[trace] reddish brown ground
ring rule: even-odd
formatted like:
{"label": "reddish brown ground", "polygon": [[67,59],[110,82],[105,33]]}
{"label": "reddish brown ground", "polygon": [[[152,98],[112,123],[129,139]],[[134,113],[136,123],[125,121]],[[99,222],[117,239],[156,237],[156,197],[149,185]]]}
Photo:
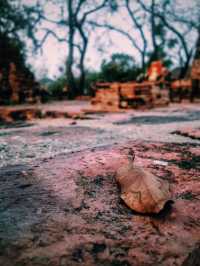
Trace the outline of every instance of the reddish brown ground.
{"label": "reddish brown ground", "polygon": [[[1,206],[1,250],[0,265],[50,265],[54,266],[61,265],[181,265],[200,238],[200,192],[199,179],[200,159],[199,154],[195,150],[195,145],[170,144],[129,142],[125,145],[118,145],[79,152],[57,158],[45,160],[41,162],[35,162],[31,165],[20,165],[2,169],[0,174],[1,180],[0,192]],[[120,199],[119,192],[114,176],[116,168],[120,161],[120,149],[125,146],[132,147],[137,156],[136,163],[145,167],[162,178],[167,179],[170,183],[175,203],[171,211],[157,217],[141,216],[129,210]],[[163,162],[168,162],[167,166],[161,166],[154,161],[161,158]]]}
{"label": "reddish brown ground", "polygon": [[[185,108],[179,106],[179,111],[186,114],[181,116],[177,113],[177,109],[165,109],[142,113],[115,114],[95,116],[88,120],[76,120],[77,125],[71,120],[55,120],[35,121],[27,127],[15,128],[16,124],[2,125],[0,136],[0,266],[38,266],[42,265],[55,266],[101,265],[110,266],[144,266],[148,265],[167,266],[175,265],[194,266],[199,265],[200,259],[200,253],[198,243],[200,243],[200,157],[199,140],[186,138],[172,132],[188,127],[195,130],[199,128],[198,114],[200,107],[191,107]],[[170,182],[174,203],[171,210],[168,205],[159,216],[143,216],[135,213],[125,206],[120,197],[120,192],[115,180],[115,173],[118,166],[123,163],[121,152],[127,146],[132,148],[136,155],[135,163]],[[180,123],[174,124],[175,118]]]}

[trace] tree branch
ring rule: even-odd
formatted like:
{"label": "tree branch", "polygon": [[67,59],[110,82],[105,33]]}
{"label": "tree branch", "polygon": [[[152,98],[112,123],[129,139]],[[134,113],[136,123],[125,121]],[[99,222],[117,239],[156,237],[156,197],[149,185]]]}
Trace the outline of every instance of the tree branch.
{"label": "tree branch", "polygon": [[82,23],[86,20],[87,16],[97,11],[98,11],[104,7],[105,7],[106,4],[108,0],[103,0],[103,1],[100,5],[95,8],[85,12],[82,17],[81,19]]}
{"label": "tree branch", "polygon": [[[152,15],[157,17],[160,18],[160,19],[166,27],[170,30],[178,37],[181,42],[187,58],[190,57],[190,51],[189,53],[188,48],[185,40],[182,34],[174,27],[168,23],[166,19],[163,15],[159,13],[154,10],[153,13]],[[143,9],[149,13],[152,13],[152,12],[141,0],[137,0],[137,2],[141,5]]]}
{"label": "tree branch", "polygon": [[142,55],[142,64],[143,68],[145,64],[145,58],[147,47],[147,40],[146,40],[144,32],[141,24],[139,24],[137,19],[136,19],[134,14],[132,10],[131,11],[130,2],[129,0],[126,0],[126,7],[130,17],[131,17],[132,20],[137,29],[139,30],[141,38],[142,38],[143,44],[143,51],[141,51],[139,50]]}
{"label": "tree branch", "polygon": [[74,14],[75,16],[76,18],[77,16],[80,11],[81,7],[85,2],[85,0],[79,0],[77,7]]}
{"label": "tree branch", "polygon": [[115,27],[111,25],[105,24],[100,24],[96,22],[92,21],[88,21],[89,24],[93,26],[101,28],[105,28],[109,30],[114,31],[123,35],[130,40],[130,41],[135,48],[136,48],[141,54],[142,50],[137,44],[130,34],[128,32],[124,31],[121,29]]}
{"label": "tree branch", "polygon": [[40,29],[46,32],[42,39],[38,44],[37,42],[37,48],[41,48],[42,47],[44,43],[51,34],[56,40],[58,40],[60,42],[67,42],[67,39],[66,38],[62,38],[58,37],[56,33],[52,30],[46,28],[42,28],[44,29]]}

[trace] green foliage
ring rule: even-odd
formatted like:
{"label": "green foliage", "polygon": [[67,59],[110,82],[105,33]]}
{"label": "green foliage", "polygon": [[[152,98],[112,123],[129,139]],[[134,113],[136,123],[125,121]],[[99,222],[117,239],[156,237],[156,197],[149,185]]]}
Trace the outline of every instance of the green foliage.
{"label": "green foliage", "polygon": [[24,46],[22,42],[20,40],[13,38],[5,36],[0,33],[0,50],[4,56],[0,57],[0,67],[3,69],[8,70],[9,66],[10,63],[13,62],[19,67],[17,68],[24,69],[25,67],[25,61]]}
{"label": "green foliage", "polygon": [[109,0],[108,2],[110,9],[112,13],[116,12],[118,9],[118,4],[116,0]]}
{"label": "green foliage", "polygon": [[[86,74],[85,79],[86,87],[85,85],[86,93],[90,95],[92,85],[96,83],[97,82],[113,82],[117,81],[120,82],[124,82],[136,80],[137,76],[141,73],[141,69],[139,69],[135,63],[134,59],[130,56],[126,54],[122,54],[116,53],[111,56],[110,60],[106,61],[107,60],[103,60],[100,71],[96,72],[97,71],[87,71]],[[57,97],[58,94],[62,94],[62,90],[65,84],[66,84],[66,80],[63,76],[62,78],[60,78],[49,86],[49,92]],[[76,80],[77,84],[79,83]]]}
{"label": "green foliage", "polygon": [[91,90],[92,85],[96,83],[97,82],[102,81],[102,79],[101,72],[89,71],[88,70],[85,74],[85,92],[88,96],[89,95],[93,92]]}
{"label": "green foliage", "polygon": [[39,6],[29,7],[22,5],[21,5],[20,1],[12,0],[13,1],[7,0],[0,0],[0,33],[8,37],[8,36],[17,39],[19,39],[20,34],[18,33],[24,31],[25,34],[26,32],[27,37],[33,37],[33,35],[35,23],[38,18],[38,16],[36,10],[40,12],[41,12]]}
{"label": "green foliage", "polygon": [[164,0],[163,3],[163,10],[164,10],[170,5],[171,1],[172,0]]}
{"label": "green foliage", "polygon": [[28,6],[22,5],[21,1],[15,0],[0,0],[0,51],[4,56],[0,58],[0,67],[8,68],[10,62],[13,62],[18,65],[18,67],[25,67],[25,51],[26,53],[24,42],[24,38],[25,36],[29,38],[35,43],[34,37],[34,33],[36,30],[36,21],[38,21],[38,14],[41,13],[41,9],[38,5],[32,6]]}
{"label": "green foliage", "polygon": [[9,67],[9,63],[12,62],[16,62],[21,66],[23,65],[25,60],[24,51],[24,47],[23,42],[19,39],[18,34],[17,36],[19,30],[24,30],[26,26],[24,15],[23,13],[17,5],[17,1],[0,0],[0,7],[1,5],[0,12],[0,48],[1,54],[5,55],[0,57],[0,67],[6,69]]}
{"label": "green foliage", "polygon": [[25,51],[25,46],[23,45],[25,38],[29,38],[37,48],[37,41],[34,36],[37,30],[36,26],[37,26],[43,13],[42,8],[40,4],[27,5],[23,4],[18,0],[0,0],[0,41],[2,41],[2,38],[6,38],[12,40],[16,42],[19,47]]}
{"label": "green foliage", "polygon": [[158,36],[161,40],[165,37],[166,33],[166,31],[162,22],[160,20],[159,23],[156,24],[154,30],[154,34]]}
{"label": "green foliage", "polygon": [[178,43],[177,39],[169,39],[167,43],[168,48],[171,49],[175,47]]}
{"label": "green foliage", "polygon": [[103,60],[100,71],[99,72],[91,71],[87,71],[86,74],[86,90],[90,95],[90,90],[93,84],[97,82],[113,82],[117,81],[120,82],[124,82],[136,80],[137,76],[141,73],[141,69],[139,69],[135,63],[134,59],[130,56],[126,54],[120,54],[116,53],[111,56],[110,60],[106,61],[107,60]]}
{"label": "green foliage", "polygon": [[87,71],[86,74],[86,88],[89,88],[91,84],[96,82],[100,80],[101,78],[101,73],[99,72],[91,71]]}
{"label": "green foliage", "polygon": [[169,68],[173,66],[173,63],[171,59],[169,58],[167,58],[163,60],[163,63],[165,67]]}
{"label": "green foliage", "polygon": [[134,59],[130,56],[126,54],[118,54],[118,53],[112,55],[110,60],[108,61],[104,60],[102,63],[100,76],[101,80],[110,82],[117,81],[127,81],[136,79],[137,76],[139,72],[139,70],[135,63]]}
{"label": "green foliage", "polygon": [[[34,76],[30,70],[26,65],[26,52],[24,42],[26,37],[33,39],[34,34],[33,34],[36,30],[35,28],[38,17],[36,10],[39,11],[39,7],[37,5],[34,7],[22,5],[21,1],[17,0],[0,0],[0,54],[1,52],[0,61],[0,69],[3,75],[3,77],[0,82],[0,98],[3,104],[10,104],[10,96],[12,92],[11,84],[9,82],[9,75],[10,63],[14,63],[17,69],[18,73],[23,74],[24,78],[34,83]],[[21,94],[23,96],[23,91],[26,86],[22,81],[22,85],[20,86]]]}
{"label": "green foliage", "polygon": [[16,31],[25,27],[25,23],[23,14],[20,11],[18,7],[17,9],[16,1],[0,0],[0,7],[1,5],[0,14],[0,32],[3,33],[4,33],[4,35],[12,34],[14,30]]}
{"label": "green foliage", "polygon": [[64,87],[66,87],[67,81],[66,82],[66,77],[64,76],[59,77],[57,80],[56,80],[51,83],[48,87],[48,91],[50,95],[51,98],[58,99],[60,100],[61,99],[64,97]]}

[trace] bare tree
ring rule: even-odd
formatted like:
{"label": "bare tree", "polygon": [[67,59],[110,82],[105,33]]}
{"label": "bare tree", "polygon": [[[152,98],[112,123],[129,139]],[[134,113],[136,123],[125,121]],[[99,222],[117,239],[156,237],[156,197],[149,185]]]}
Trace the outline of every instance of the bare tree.
{"label": "bare tree", "polygon": [[[119,7],[118,10],[122,9],[122,8],[126,10],[129,18],[132,24],[131,25],[131,30],[129,31],[118,26],[112,24],[108,21],[103,22],[100,23],[96,21],[89,21],[90,25],[104,29],[106,29],[111,32],[115,32],[118,33],[129,40],[132,46],[137,50],[140,55],[141,60],[141,68],[145,71],[147,53],[148,43],[143,25],[144,23],[142,17],[142,16],[139,12],[141,11],[134,7],[134,6],[136,2],[131,1],[127,0],[124,0]],[[135,32],[136,30],[139,34],[140,38],[140,43],[135,37]]]}
{"label": "bare tree", "polygon": [[147,54],[146,56],[148,46],[147,41],[143,27],[142,22],[139,21],[138,17],[136,17],[137,13],[137,9],[136,11],[133,11],[130,5],[130,0],[126,0],[125,3],[125,5],[127,9],[129,15],[133,23],[134,28],[136,28],[139,32],[142,42],[142,47],[141,49],[139,45],[137,50],[138,50],[141,56],[142,69],[144,70],[145,69],[146,61],[146,59],[145,61]]}
{"label": "bare tree", "polygon": [[[38,43],[38,47],[42,47],[42,46],[49,36],[53,36],[55,38],[60,42],[66,42],[68,49],[66,64],[66,71],[67,83],[69,91],[69,98],[73,99],[77,95],[83,94],[85,85],[85,59],[88,46],[89,39],[89,35],[90,31],[87,27],[88,25],[87,21],[94,13],[99,12],[102,8],[110,7],[111,3],[110,0],[93,1],[91,5],[88,0],[60,0],[59,4],[60,4],[61,13],[61,18],[57,20],[50,19],[42,14],[40,14],[40,20],[46,21],[63,28],[67,34],[65,37],[61,37],[52,29],[47,27],[43,28],[44,34],[42,38]],[[75,52],[77,55],[77,50],[79,54],[78,64],[78,68],[80,72],[78,84],[76,81],[77,80],[74,73],[75,63]]]}
{"label": "bare tree", "polygon": [[[134,0],[136,1],[124,0],[120,1],[120,4],[114,0],[55,0],[56,6],[60,5],[60,17],[56,19],[49,18],[40,12],[37,18],[65,29],[66,36],[60,36],[54,28],[48,27],[43,28],[44,34],[37,47],[41,47],[49,36],[53,36],[60,42],[65,42],[68,48],[66,66],[66,73],[69,90],[69,94],[70,98],[74,98],[78,94],[82,94],[84,90],[85,80],[85,62],[90,36],[97,27],[104,28],[111,32],[114,31],[127,38],[140,55],[141,66],[144,71],[151,54],[150,59],[157,58],[161,58],[167,55],[168,59],[170,52],[176,47],[177,52],[175,56],[179,56],[179,60],[184,66],[183,70],[181,74],[183,76],[187,69],[193,53],[193,48],[187,39],[188,33],[191,29],[197,30],[194,18],[190,20],[189,14],[185,19],[180,17],[176,9],[176,4],[171,4],[176,2],[176,0],[172,1],[166,0],[159,1],[155,0],[151,0],[147,2],[143,0]],[[113,9],[113,5],[118,6],[118,10],[124,12],[125,9],[130,23],[130,30],[126,30],[118,25],[112,25],[108,19],[96,19],[101,14],[105,15],[106,8],[111,8],[108,13]],[[75,71],[77,65],[80,74],[77,82],[77,75]],[[185,27],[183,31],[180,27],[180,23],[184,23]],[[151,37],[149,39],[149,32]]]}
{"label": "bare tree", "polygon": [[[79,0],[76,10],[72,16],[74,17],[75,26],[75,30],[78,30],[81,42],[79,45],[77,43],[76,45],[78,48],[80,54],[79,65],[80,75],[78,87],[78,94],[83,94],[83,92],[85,85],[85,58],[88,46],[89,38],[89,33],[86,27],[88,17],[106,7],[108,3],[108,0],[104,0],[100,3],[96,4],[91,8],[84,0]],[[85,10],[81,15],[81,10],[82,6]],[[68,57],[70,56],[68,53]]]}
{"label": "bare tree", "polygon": [[[158,51],[159,46],[158,45],[156,39],[156,25],[155,20],[157,19],[163,26],[167,31],[171,32],[176,39],[177,39],[177,43],[179,43],[181,47],[181,51],[183,51],[185,60],[184,61],[184,66],[181,72],[180,77],[181,78],[184,76],[188,68],[194,50],[194,46],[190,47],[188,41],[186,40],[186,36],[188,32],[188,28],[184,32],[180,30],[180,26],[181,20],[179,22],[178,18],[179,17],[175,15],[175,11],[170,13],[171,12],[166,12],[166,8],[170,3],[170,1],[164,0],[160,2],[160,5],[155,2],[155,0],[151,0],[151,3],[149,7],[143,0],[137,0],[137,1],[140,5],[146,12],[150,14],[151,22],[151,29],[153,48],[156,55],[156,50]],[[171,15],[173,12],[173,17],[176,17],[176,24],[173,19]],[[183,58],[181,55],[181,60],[183,60]],[[187,25],[189,26],[189,20]],[[191,26],[190,29],[191,31]]]}

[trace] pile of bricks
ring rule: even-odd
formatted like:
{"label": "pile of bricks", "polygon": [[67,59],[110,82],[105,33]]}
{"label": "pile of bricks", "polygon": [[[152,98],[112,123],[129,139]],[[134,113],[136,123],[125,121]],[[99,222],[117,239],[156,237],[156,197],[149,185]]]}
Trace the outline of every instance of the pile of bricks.
{"label": "pile of bricks", "polygon": [[164,88],[160,89],[161,85],[154,82],[147,81],[142,83],[131,82],[123,83],[96,83],[95,90],[95,96],[92,100],[92,104],[100,109],[107,110],[116,110],[122,108],[150,108],[160,106],[164,106],[169,103],[168,90]]}
{"label": "pile of bricks", "polygon": [[95,86],[95,96],[91,101],[92,104],[102,108],[105,109],[118,109],[119,107],[120,98],[119,89],[119,83],[97,83]]}

